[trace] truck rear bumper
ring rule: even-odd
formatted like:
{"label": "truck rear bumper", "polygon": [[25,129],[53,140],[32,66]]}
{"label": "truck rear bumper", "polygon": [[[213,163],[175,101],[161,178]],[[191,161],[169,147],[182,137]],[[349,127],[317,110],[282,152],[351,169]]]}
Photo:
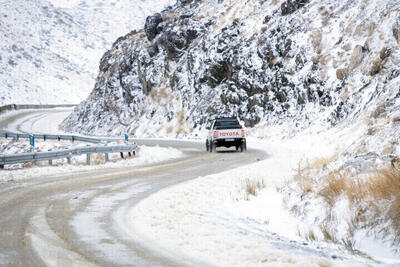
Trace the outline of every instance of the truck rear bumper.
{"label": "truck rear bumper", "polygon": [[228,148],[233,146],[238,147],[243,143],[247,141],[246,140],[245,138],[226,138],[222,139],[217,139],[213,140],[215,147],[226,147]]}

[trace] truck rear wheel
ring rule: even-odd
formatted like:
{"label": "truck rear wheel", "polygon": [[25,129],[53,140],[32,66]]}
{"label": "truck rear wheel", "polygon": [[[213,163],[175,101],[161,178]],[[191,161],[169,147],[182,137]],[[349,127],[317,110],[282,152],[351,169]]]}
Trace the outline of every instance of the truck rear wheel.
{"label": "truck rear wheel", "polygon": [[242,152],[246,151],[246,144],[244,141],[240,146],[240,152]]}
{"label": "truck rear wheel", "polygon": [[209,152],[213,152],[215,150],[215,146],[213,142],[210,142],[209,145]]}

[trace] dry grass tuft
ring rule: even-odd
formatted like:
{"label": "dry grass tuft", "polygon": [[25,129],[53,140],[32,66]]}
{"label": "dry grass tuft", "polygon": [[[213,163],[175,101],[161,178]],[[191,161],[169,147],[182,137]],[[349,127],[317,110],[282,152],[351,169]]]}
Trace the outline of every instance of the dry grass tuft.
{"label": "dry grass tuft", "polygon": [[255,179],[257,180],[246,179],[245,182],[245,189],[247,200],[250,195],[251,195],[255,196],[259,190],[260,190],[266,187],[263,179]]}
{"label": "dry grass tuft", "polygon": [[[318,179],[312,178],[318,168],[321,169],[333,159],[319,159],[314,162],[309,163],[303,168],[299,167],[298,174],[294,179],[304,194],[311,194],[315,197],[320,197],[324,202],[328,204],[328,214],[323,223],[319,226],[325,240],[332,242],[341,244],[353,252],[354,244],[353,236],[356,229],[369,229],[378,237],[384,237],[393,236],[392,244],[397,247],[400,243],[400,165],[396,162],[387,167],[379,169],[360,178],[361,173],[352,173],[351,171],[340,169],[331,171]],[[336,202],[346,196],[349,203],[349,208],[352,213],[348,229],[348,238],[344,240],[338,240],[335,236],[335,228],[331,226],[335,224],[335,219],[331,215]],[[301,209],[297,206],[290,209],[294,211]]]}
{"label": "dry grass tuft", "polygon": [[100,164],[104,164],[105,160],[105,158],[104,154],[91,154],[91,164],[100,165]]}
{"label": "dry grass tuft", "polygon": [[366,189],[371,197],[373,201],[370,202],[371,205],[381,203],[386,207],[386,211],[383,212],[379,207],[379,205],[373,205],[376,207],[373,215],[374,221],[369,222],[375,224],[381,220],[390,225],[395,234],[395,239],[393,243],[397,245],[400,244],[400,173],[399,164],[395,164],[391,166],[377,171],[376,172],[366,185]]}
{"label": "dry grass tuft", "polygon": [[317,238],[314,231],[312,230],[311,230],[307,233],[306,238],[306,240],[309,241],[315,241]]}
{"label": "dry grass tuft", "polygon": [[166,130],[168,134],[172,133],[174,129],[173,126],[168,126],[166,129]]}

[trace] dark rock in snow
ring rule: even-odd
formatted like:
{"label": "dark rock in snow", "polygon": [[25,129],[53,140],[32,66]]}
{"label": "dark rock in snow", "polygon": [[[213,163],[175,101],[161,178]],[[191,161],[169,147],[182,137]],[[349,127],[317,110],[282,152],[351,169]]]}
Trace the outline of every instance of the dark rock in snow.
{"label": "dark rock in snow", "polygon": [[157,13],[155,15],[147,17],[146,20],[144,29],[147,37],[149,41],[151,41],[160,33],[162,29],[159,26],[160,23],[164,21],[163,20],[161,14]]}
{"label": "dark rock in snow", "polygon": [[106,71],[110,66],[110,65],[109,61],[112,56],[111,50],[110,50],[106,52],[103,56],[100,61],[100,63],[99,67],[100,71]]}
{"label": "dark rock in snow", "polygon": [[310,1],[308,0],[288,0],[281,4],[281,15],[283,16],[288,15],[293,13],[297,10],[301,8]]}
{"label": "dark rock in snow", "polygon": [[185,38],[180,34],[176,32],[168,30],[168,31],[164,33],[162,37],[163,43],[165,47],[169,58],[174,59],[179,58],[183,53],[182,49],[185,48],[186,42]]}
{"label": "dark rock in snow", "polygon": [[267,24],[272,18],[272,16],[268,15],[264,18],[263,23],[263,24]]}

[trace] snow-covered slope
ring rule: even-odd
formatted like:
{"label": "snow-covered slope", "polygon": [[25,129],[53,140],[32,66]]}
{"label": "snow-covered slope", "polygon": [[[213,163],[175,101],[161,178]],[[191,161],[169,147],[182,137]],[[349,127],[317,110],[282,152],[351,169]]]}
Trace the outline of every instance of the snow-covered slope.
{"label": "snow-covered slope", "polygon": [[122,35],[134,29],[143,27],[146,16],[164,8],[174,2],[170,0],[158,1],[156,6],[152,1],[139,0],[135,1],[123,0],[108,1],[102,0],[18,0],[14,1],[2,0],[0,4],[0,84],[0,105],[30,103],[56,104],[61,103],[78,103],[86,98],[93,86],[98,69],[98,63],[103,53],[108,49],[118,36]]}
{"label": "snow-covered slope", "polygon": [[396,89],[385,90],[386,84],[399,75],[399,3],[395,1],[307,1],[303,0],[259,1],[208,1],[179,1],[175,7],[149,17],[145,29],[131,33],[118,40],[102,58],[95,88],[88,99],[80,105],[64,124],[66,129],[88,133],[116,133],[127,131],[137,135],[176,135],[188,133],[202,128],[210,114],[231,113],[238,114],[247,126],[288,123],[292,126],[304,128],[314,121],[327,126],[334,125],[350,116],[365,110],[368,100],[382,94],[391,93]]}

